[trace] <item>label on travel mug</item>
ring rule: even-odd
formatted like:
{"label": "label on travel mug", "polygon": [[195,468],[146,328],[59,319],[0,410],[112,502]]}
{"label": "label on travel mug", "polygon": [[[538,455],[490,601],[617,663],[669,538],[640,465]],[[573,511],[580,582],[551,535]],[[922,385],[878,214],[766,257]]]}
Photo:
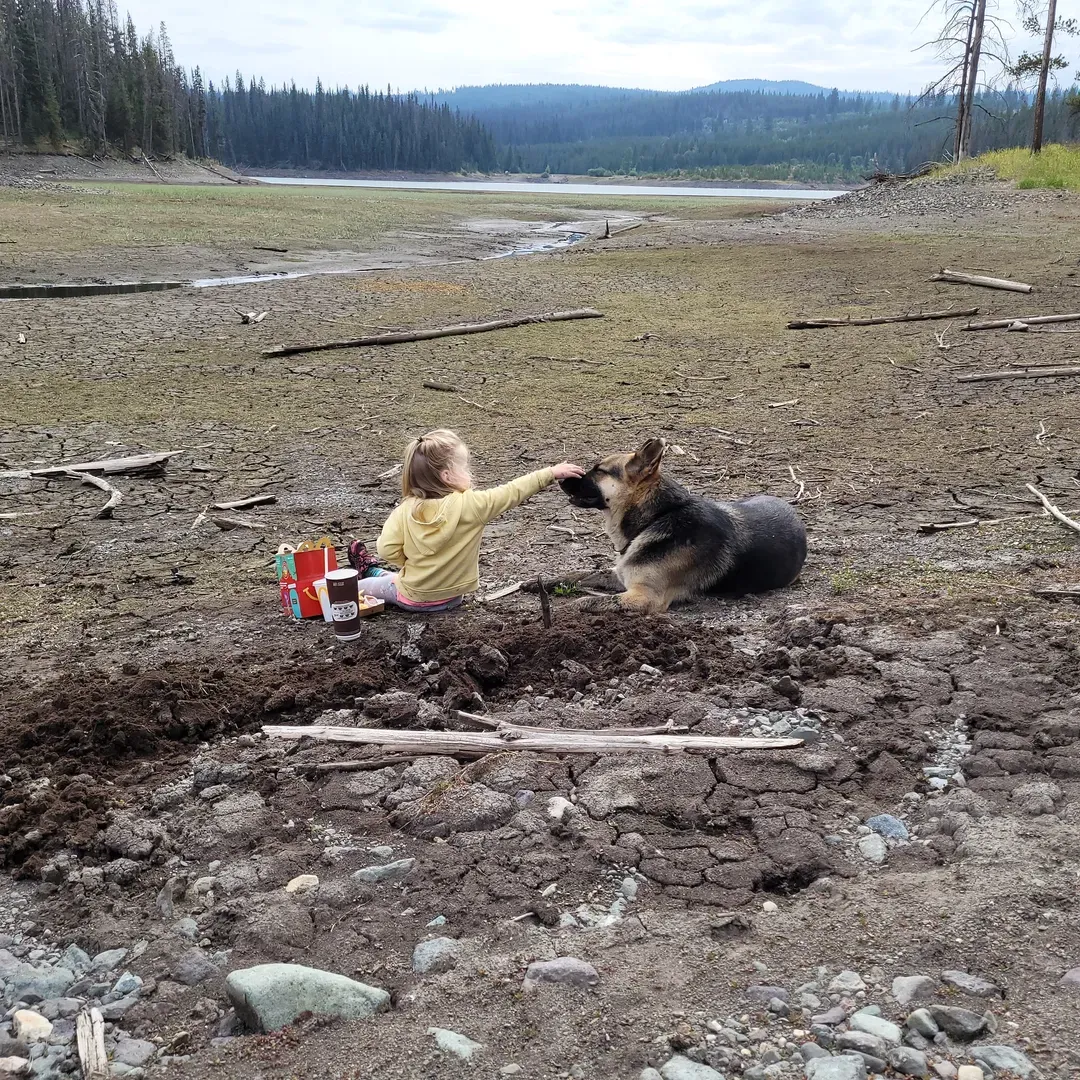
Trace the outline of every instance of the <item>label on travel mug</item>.
{"label": "label on travel mug", "polygon": [[350,641],[360,637],[362,631],[359,613],[359,575],[355,569],[344,568],[327,572],[325,580],[335,634],[339,641]]}

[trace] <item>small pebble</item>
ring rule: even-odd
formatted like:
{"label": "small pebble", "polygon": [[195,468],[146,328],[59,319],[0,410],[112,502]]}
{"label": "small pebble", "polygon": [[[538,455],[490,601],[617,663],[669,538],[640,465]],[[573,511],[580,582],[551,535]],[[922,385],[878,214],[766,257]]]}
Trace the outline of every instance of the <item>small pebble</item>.
{"label": "small pebble", "polygon": [[770,900],[763,903],[762,908],[763,912],[770,914],[778,912],[778,905],[774,902]]}

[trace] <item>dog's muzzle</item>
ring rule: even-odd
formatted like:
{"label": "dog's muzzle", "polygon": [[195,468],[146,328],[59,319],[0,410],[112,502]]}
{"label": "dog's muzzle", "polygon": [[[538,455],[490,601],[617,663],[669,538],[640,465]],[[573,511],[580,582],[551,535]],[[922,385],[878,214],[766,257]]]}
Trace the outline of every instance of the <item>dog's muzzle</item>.
{"label": "dog's muzzle", "polygon": [[602,492],[591,475],[587,474],[580,478],[570,478],[560,481],[560,488],[569,496],[571,504],[579,508],[596,509],[604,509],[606,505]]}

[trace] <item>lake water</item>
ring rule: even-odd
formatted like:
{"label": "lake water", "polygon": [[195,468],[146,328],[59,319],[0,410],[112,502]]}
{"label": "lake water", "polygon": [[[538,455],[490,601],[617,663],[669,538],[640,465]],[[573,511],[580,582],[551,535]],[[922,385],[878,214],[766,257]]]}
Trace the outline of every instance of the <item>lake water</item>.
{"label": "lake water", "polygon": [[753,199],[812,200],[832,199],[848,192],[839,190],[777,189],[604,184],[482,181],[438,181],[338,179],[295,177],[254,177],[250,178],[265,184],[301,186],[349,187],[389,189],[455,191],[485,193],[538,193],[554,195],[576,195],[658,197],[703,197]]}

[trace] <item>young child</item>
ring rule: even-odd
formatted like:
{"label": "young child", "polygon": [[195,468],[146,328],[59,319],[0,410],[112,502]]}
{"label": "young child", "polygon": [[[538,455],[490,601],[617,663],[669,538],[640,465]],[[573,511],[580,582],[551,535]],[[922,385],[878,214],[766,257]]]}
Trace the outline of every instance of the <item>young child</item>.
{"label": "young child", "polygon": [[361,591],[405,610],[427,612],[451,610],[461,605],[464,595],[478,588],[480,543],[485,525],[544,489],[554,481],[584,475],[582,467],[566,462],[528,474],[498,487],[482,490],[473,489],[467,445],[453,432],[439,428],[408,444],[402,475],[402,499],[384,525],[376,547],[380,558],[401,567],[397,573],[363,577]]}

